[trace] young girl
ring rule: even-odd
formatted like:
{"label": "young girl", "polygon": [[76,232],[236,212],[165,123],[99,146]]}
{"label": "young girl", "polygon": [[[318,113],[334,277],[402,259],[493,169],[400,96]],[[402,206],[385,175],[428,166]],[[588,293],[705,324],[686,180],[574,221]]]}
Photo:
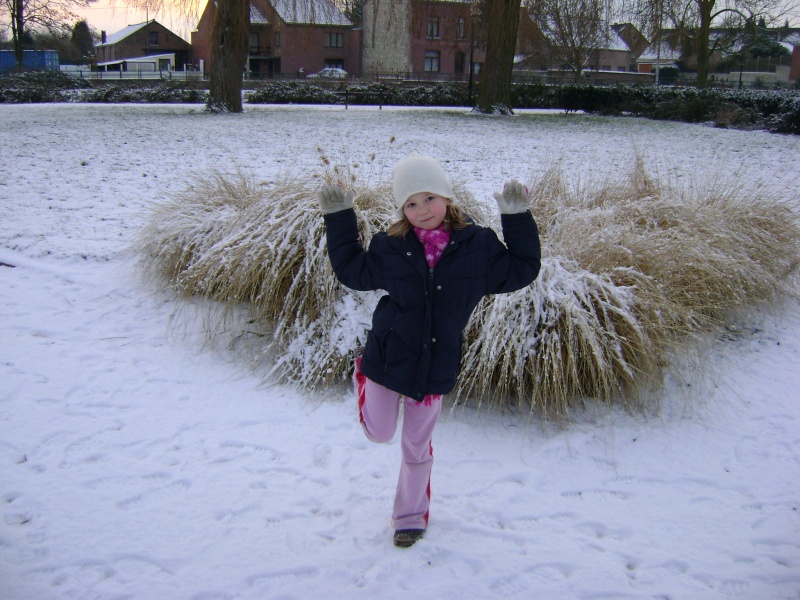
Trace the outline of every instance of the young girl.
{"label": "young girl", "polygon": [[395,433],[401,401],[404,407],[401,445],[402,461],[393,510],[394,544],[408,548],[422,537],[427,526],[432,462],[432,433],[441,410],[442,396],[453,390],[460,367],[462,333],[474,308],[484,295],[515,291],[528,285],[537,277],[540,266],[540,247],[537,227],[528,207],[527,189],[514,179],[505,184],[503,192],[493,194],[500,208],[505,247],[491,229],[476,226],[453,201],[452,187],[440,164],[433,158],[413,153],[392,168],[393,194],[400,220],[372,238],[367,251],[361,246],[353,203],[354,193],[329,185],[319,191],[319,202],[325,217],[329,258],[338,280],[354,290],[383,290],[388,293],[379,300],[362,356],[356,359],[354,378],[361,423],[368,438],[375,442],[389,442]]}

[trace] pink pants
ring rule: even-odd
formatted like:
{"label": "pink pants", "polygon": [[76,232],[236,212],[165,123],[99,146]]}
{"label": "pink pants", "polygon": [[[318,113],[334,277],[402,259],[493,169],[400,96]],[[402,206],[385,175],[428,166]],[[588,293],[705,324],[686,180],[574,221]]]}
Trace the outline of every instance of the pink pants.
{"label": "pink pants", "polygon": [[356,392],[359,402],[360,421],[368,439],[381,444],[391,440],[396,432],[401,400],[404,408],[401,442],[402,460],[393,509],[393,522],[395,529],[427,529],[430,499],[430,477],[433,461],[432,434],[440,413],[442,404],[441,395],[423,403],[407,398],[368,379],[360,372],[358,359],[354,380]]}

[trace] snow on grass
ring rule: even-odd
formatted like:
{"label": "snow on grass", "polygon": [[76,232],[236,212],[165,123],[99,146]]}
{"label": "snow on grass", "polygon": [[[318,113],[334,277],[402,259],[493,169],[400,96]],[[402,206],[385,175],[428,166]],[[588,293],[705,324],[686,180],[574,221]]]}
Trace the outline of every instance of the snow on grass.
{"label": "snow on grass", "polygon": [[[754,182],[765,195],[793,199],[799,176],[792,166],[800,156],[799,138],[669,123],[526,112],[513,119],[484,118],[455,111],[248,106],[243,115],[206,115],[193,106],[0,105],[0,262],[17,266],[0,269],[0,595],[18,600],[142,598],[437,598],[446,599],[559,598],[797,599],[800,588],[800,494],[796,474],[800,455],[800,310],[795,300],[769,311],[750,307],[735,329],[704,340],[704,357],[713,370],[668,378],[659,416],[630,415],[620,410],[571,411],[572,423],[558,427],[500,412],[459,407],[444,414],[435,434],[430,527],[424,540],[406,552],[392,547],[389,518],[399,462],[399,444],[375,445],[364,439],[350,390],[266,385],[224,344],[205,346],[204,303],[160,291],[141,277],[128,249],[156,205],[169,201],[216,167],[230,177],[240,171],[268,189],[287,176],[306,176],[319,168],[318,146],[362,165],[376,152],[390,163],[414,149],[441,157],[450,173],[491,208],[491,194],[510,176],[534,181],[557,162],[569,181],[628,176],[639,152],[662,182],[697,180],[707,171]],[[341,325],[352,331],[360,316]]]}

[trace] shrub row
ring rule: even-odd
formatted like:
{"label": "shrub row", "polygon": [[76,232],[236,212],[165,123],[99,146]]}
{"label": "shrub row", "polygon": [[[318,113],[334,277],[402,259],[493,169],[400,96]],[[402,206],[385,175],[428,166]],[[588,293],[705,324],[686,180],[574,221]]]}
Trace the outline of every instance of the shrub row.
{"label": "shrub row", "polygon": [[310,104],[343,104],[347,102],[355,104],[377,105],[382,104],[402,106],[468,106],[468,86],[460,83],[443,83],[432,85],[403,86],[380,83],[372,83],[355,85],[344,83],[332,84],[310,84],[306,81],[286,81],[265,84],[244,92],[245,102],[255,104],[305,103]]}
{"label": "shrub row", "polygon": [[800,134],[800,92],[793,90],[764,91],[760,90],[729,90],[686,88],[665,86],[661,87],[618,86],[602,87],[587,85],[568,84],[559,86],[547,86],[540,84],[515,85],[514,105],[518,108],[553,108],[597,114],[618,115],[627,114],[657,119],[691,122],[708,122],[720,127],[753,128],[765,128],[772,132]]}
{"label": "shrub row", "polygon": [[34,71],[18,73],[13,72],[5,74],[0,78],[0,102],[19,103],[63,102],[65,92],[90,88],[91,84],[86,81],[64,74],[56,72]]}
{"label": "shrub row", "polygon": [[89,103],[205,103],[207,94],[206,90],[196,89],[184,82],[136,81],[105,82],[96,86],[88,80],[59,72],[39,71],[30,71],[19,73],[11,73],[0,76],[0,103],[84,102]]}
{"label": "shrub row", "polygon": [[[610,115],[632,115],[656,119],[715,124],[720,127],[763,128],[773,132],[800,134],[800,90],[746,90],[704,89],[664,86],[660,87],[618,86],[607,87],[579,84],[550,85],[531,83],[514,85],[512,103],[515,108],[542,108]],[[279,81],[260,84],[243,92],[244,102],[252,104],[381,104],[403,106],[444,106],[461,107],[470,105],[470,90],[467,83],[440,83],[435,85],[382,83],[353,84],[342,82]],[[28,72],[0,76],[0,103],[67,102],[205,103],[208,92],[185,82],[144,82],[136,81],[105,83],[96,87],[88,81],[60,73],[44,72]],[[477,98],[478,88],[476,84],[471,97]]]}

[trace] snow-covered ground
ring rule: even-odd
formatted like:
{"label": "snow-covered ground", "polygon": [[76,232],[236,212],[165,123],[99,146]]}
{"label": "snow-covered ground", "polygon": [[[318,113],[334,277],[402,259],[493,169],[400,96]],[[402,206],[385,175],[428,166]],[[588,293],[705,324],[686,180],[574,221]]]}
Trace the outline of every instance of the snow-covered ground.
{"label": "snow-covered ground", "polygon": [[431,521],[426,538],[407,551],[392,547],[389,518],[399,460],[399,446],[369,444],[358,426],[354,399],[342,388],[308,393],[265,383],[224,349],[204,346],[201,323],[171,318],[183,303],[141,281],[127,248],[150,203],[172,195],[209,168],[240,169],[268,183],[281,174],[319,169],[317,145],[335,160],[390,165],[413,149],[432,154],[485,199],[509,177],[527,177],[558,162],[572,179],[625,175],[637,151],[665,178],[701,178],[715,172],[752,180],[794,199],[799,182],[800,138],[682,124],[532,112],[509,119],[483,117],[456,110],[247,106],[244,115],[204,115],[200,106],[0,105],[0,262],[16,266],[0,268],[0,597],[11,600],[92,599],[520,598],[553,599],[798,599],[800,591],[800,305],[792,300],[771,315],[752,310],[739,335],[715,341],[707,350],[713,370],[669,390],[661,415],[648,417],[601,410],[562,428],[495,413],[462,409],[445,412],[436,432]]}

